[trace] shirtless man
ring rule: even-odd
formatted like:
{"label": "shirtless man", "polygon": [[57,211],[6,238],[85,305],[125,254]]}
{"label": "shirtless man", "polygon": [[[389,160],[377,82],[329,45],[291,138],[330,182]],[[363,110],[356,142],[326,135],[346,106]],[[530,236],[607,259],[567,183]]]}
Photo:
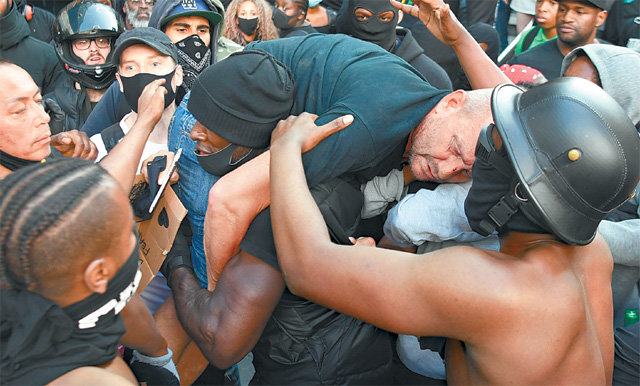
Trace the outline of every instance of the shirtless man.
{"label": "shirtless man", "polygon": [[[511,85],[498,86],[491,99],[495,125],[489,125],[481,132],[473,172],[473,185],[464,207],[472,228],[482,234],[497,228],[502,236],[500,252],[457,246],[421,256],[361,246],[334,246],[306,185],[300,150],[307,150],[332,131],[317,128],[311,115],[292,117],[280,123],[271,140],[271,212],[278,259],[289,288],[293,293],[388,330],[409,335],[447,336],[446,363],[449,384],[611,384],[613,366],[613,349],[611,283],[612,259],[606,243],[596,232],[599,221],[629,197],[640,176],[640,138],[620,107],[604,91],[582,79],[566,78],[538,87],[526,93]],[[571,136],[572,128],[579,128],[580,136]],[[554,111],[569,111],[573,114],[548,114]]]}

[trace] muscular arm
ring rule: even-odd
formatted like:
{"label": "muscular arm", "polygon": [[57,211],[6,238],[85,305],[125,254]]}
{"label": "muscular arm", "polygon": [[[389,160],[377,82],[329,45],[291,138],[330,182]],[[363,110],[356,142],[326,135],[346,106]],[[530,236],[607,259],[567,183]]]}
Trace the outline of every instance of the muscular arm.
{"label": "muscular arm", "polygon": [[[272,223],[279,260],[288,286],[295,293],[325,306],[394,332],[420,336],[424,335],[447,336],[473,343],[475,338],[481,339],[482,333],[495,327],[495,316],[506,309],[505,286],[513,285],[513,279],[506,269],[496,269],[491,253],[469,248],[452,248],[420,256],[377,248],[335,245],[331,242],[324,220],[307,187],[302,166],[299,145],[286,139],[272,142],[271,153],[271,205]],[[492,286],[485,282],[487,277],[492,277]],[[469,311],[475,318],[468,318]]]}
{"label": "muscular arm", "polygon": [[177,314],[181,324],[209,361],[219,368],[227,368],[241,360],[254,346],[260,336],[284,289],[284,281],[280,272],[244,251],[241,251],[231,259],[223,271],[215,291],[211,293],[199,285],[192,271],[184,268],[178,268],[171,273],[171,282],[176,283],[173,288]]}
{"label": "muscular arm", "polygon": [[249,226],[258,213],[270,205],[269,181],[269,151],[221,178],[210,191],[208,205],[204,225],[204,246],[207,263],[207,271],[209,290],[213,291],[222,272],[228,261],[238,252],[238,248]]}

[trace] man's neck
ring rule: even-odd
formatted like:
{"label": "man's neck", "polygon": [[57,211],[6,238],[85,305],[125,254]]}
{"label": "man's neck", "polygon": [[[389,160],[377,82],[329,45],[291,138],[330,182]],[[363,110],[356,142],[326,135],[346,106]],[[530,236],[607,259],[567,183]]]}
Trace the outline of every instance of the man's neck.
{"label": "man's neck", "polygon": [[91,89],[87,88],[86,91],[90,102],[99,102],[104,94],[106,93],[107,89],[99,90]]}
{"label": "man's neck", "polygon": [[543,32],[546,39],[551,39],[557,36],[557,28],[554,26],[553,28],[545,29],[543,29]]}
{"label": "man's neck", "polygon": [[[107,89],[99,90],[92,89],[85,87],[86,92],[90,102],[99,102],[103,95],[106,93]],[[78,91],[82,88],[80,84],[77,82],[74,83],[75,87]]]}
{"label": "man's neck", "polygon": [[588,41],[575,45],[570,45],[562,41],[560,38],[556,39],[558,47],[561,52],[563,56],[565,56],[574,49],[588,44],[598,43],[595,37],[591,37]]}
{"label": "man's neck", "polygon": [[555,235],[549,234],[514,232],[513,231],[501,239],[501,246],[500,251],[503,253],[514,256],[521,256],[531,249],[543,244],[550,243],[556,243],[564,245]]}

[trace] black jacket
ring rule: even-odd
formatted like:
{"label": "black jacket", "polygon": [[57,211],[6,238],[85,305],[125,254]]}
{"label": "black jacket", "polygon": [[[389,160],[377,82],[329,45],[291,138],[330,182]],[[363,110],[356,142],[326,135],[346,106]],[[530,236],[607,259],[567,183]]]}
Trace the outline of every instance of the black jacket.
{"label": "black jacket", "polygon": [[21,67],[27,71],[41,90],[43,95],[53,92],[56,87],[66,78],[53,47],[31,36],[28,24],[24,17],[17,9],[14,2],[11,9],[4,17],[0,18],[0,58],[8,60]]}
{"label": "black jacket", "polygon": [[45,98],[50,98],[55,100],[61,108],[65,115],[64,126],[64,131],[75,130],[80,130],[82,126],[92,111],[92,107],[85,89],[82,85],[80,89],[76,89],[74,83],[71,79],[68,78],[63,82],[62,87],[58,87],[54,92],[45,96]]}
{"label": "black jacket", "polygon": [[[293,294],[287,288],[268,321],[259,340],[253,350],[253,361],[256,372],[251,383],[256,385],[313,384],[326,384],[330,385],[349,384],[392,384],[392,372],[393,342],[390,333],[354,318],[319,305]],[[315,186],[311,191],[327,225],[333,242],[350,246],[348,237],[354,234],[360,218],[362,199],[360,184],[353,180],[337,178]]]}
{"label": "black jacket", "polygon": [[428,80],[430,84],[439,89],[445,89],[452,90],[452,85],[450,80],[444,69],[436,62],[424,54],[424,50],[417,42],[409,30],[401,28],[396,30],[396,36],[399,38],[400,42],[396,49],[393,53],[406,61],[422,74]]}
{"label": "black jacket", "polygon": [[[42,8],[28,4],[27,5],[27,0],[15,0],[18,9],[24,16],[28,23],[31,36],[46,43],[50,43],[53,39],[53,26],[55,19],[55,15],[51,12]],[[25,12],[25,7],[28,7],[29,11]]]}

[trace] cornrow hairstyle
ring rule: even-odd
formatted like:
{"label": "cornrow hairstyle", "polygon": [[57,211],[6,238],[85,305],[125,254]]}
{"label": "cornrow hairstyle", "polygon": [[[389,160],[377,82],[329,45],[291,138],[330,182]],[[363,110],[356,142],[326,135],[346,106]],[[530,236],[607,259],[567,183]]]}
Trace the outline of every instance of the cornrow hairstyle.
{"label": "cornrow hairstyle", "polygon": [[[0,181],[0,287],[8,289],[26,289],[38,291],[42,277],[55,270],[68,271],[73,262],[53,261],[41,250],[52,247],[56,254],[74,257],[65,241],[56,234],[54,238],[40,237],[59,227],[64,228],[71,213],[77,208],[96,206],[96,192],[104,200],[110,201],[101,192],[109,194],[115,183],[102,168],[88,161],[71,158],[64,158],[19,169]],[[91,204],[83,203],[87,198],[93,198]],[[54,259],[60,259],[65,257],[58,256]],[[75,224],[74,228],[84,224]]]}

